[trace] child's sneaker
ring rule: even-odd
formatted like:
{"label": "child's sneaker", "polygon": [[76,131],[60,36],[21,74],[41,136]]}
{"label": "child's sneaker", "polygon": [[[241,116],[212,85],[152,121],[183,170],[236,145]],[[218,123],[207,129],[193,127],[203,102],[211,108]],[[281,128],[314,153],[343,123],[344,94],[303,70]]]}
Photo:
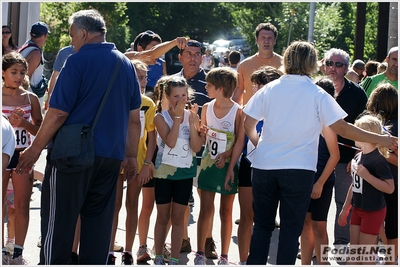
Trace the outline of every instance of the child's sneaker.
{"label": "child's sneaker", "polygon": [[141,245],[143,246],[140,246],[137,252],[137,262],[146,262],[150,260],[151,259],[150,254],[150,252],[146,245]]}
{"label": "child's sneaker", "polygon": [[11,256],[8,252],[3,250],[2,253],[2,265],[9,265],[9,263]]}
{"label": "child's sneaker", "polygon": [[217,255],[215,243],[213,239],[214,238],[206,238],[205,245],[205,257],[211,259],[217,259],[218,257],[218,253]]}
{"label": "child's sneaker", "polygon": [[191,252],[192,250],[190,240],[190,238],[186,239],[183,239],[181,248],[180,252]]}
{"label": "child's sneaker", "polygon": [[171,249],[170,245],[166,244],[164,244],[164,260],[165,262],[169,262],[171,255]]}
{"label": "child's sneaker", "polygon": [[206,265],[206,262],[207,258],[203,255],[197,254],[196,252],[196,256],[194,260],[194,265]]}
{"label": "child's sneaker", "polygon": [[20,256],[17,256],[19,257],[13,259],[11,258],[9,262],[9,265],[27,265],[27,263],[23,258],[21,254]]}
{"label": "child's sneaker", "polygon": [[155,257],[154,261],[154,265],[165,265],[165,262],[163,257]]}
{"label": "child's sneaker", "polygon": [[133,259],[132,255],[128,252],[123,252],[122,255],[122,265],[133,265]]}
{"label": "child's sneaker", "polygon": [[110,254],[108,256],[107,265],[115,265],[115,261],[116,257],[114,255]]}
{"label": "child's sneaker", "polygon": [[170,259],[168,264],[171,265],[179,265],[178,260],[174,259]]}
{"label": "child's sneaker", "polygon": [[229,265],[228,259],[224,257],[220,256],[218,261],[218,265]]}

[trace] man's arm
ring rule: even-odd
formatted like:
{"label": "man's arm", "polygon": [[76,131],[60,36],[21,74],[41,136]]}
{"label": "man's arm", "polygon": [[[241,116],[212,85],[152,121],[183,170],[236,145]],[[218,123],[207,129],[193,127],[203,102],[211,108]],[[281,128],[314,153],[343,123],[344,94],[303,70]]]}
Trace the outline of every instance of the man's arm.
{"label": "man's arm", "polygon": [[242,106],[243,104],[244,86],[244,80],[243,75],[239,72],[239,68],[238,71],[238,81],[237,88],[236,88],[232,97],[232,100],[236,102],[237,103]]}
{"label": "man's arm", "polygon": [[47,113],[40,127],[34,140],[30,146],[22,152],[20,157],[19,162],[16,168],[16,173],[21,174],[24,172],[29,172],[29,171],[38,159],[42,151],[47,145],[61,126],[63,125],[69,114],[68,113],[54,108],[50,108]]}
{"label": "man's arm", "polygon": [[60,72],[55,70],[54,69],[51,75],[48,87],[48,95],[45,102],[45,110],[47,110],[51,95],[54,88],[55,84]]}
{"label": "man's arm", "polygon": [[341,119],[329,126],[335,131],[335,132],[345,138],[355,141],[366,142],[375,144],[379,144],[384,147],[386,147],[392,150],[397,150],[398,146],[398,138],[393,136],[381,135],[369,132],[364,130],[357,127],[352,124],[348,123],[342,119]]}
{"label": "man's arm", "polygon": [[129,117],[127,133],[125,151],[125,158],[121,166],[124,168],[124,177],[128,184],[132,181],[132,180],[137,174],[137,159],[138,147],[140,136],[141,127],[140,116],[140,109],[130,110],[130,115]]}
{"label": "man's arm", "polygon": [[134,59],[138,59],[144,61],[142,62],[148,63],[160,57],[176,46],[180,49],[183,49],[188,41],[189,41],[189,38],[181,37],[177,37],[176,39],[169,41],[164,42],[153,47],[152,49],[139,52],[137,51],[130,51],[125,53],[125,57],[126,55],[130,60]]}

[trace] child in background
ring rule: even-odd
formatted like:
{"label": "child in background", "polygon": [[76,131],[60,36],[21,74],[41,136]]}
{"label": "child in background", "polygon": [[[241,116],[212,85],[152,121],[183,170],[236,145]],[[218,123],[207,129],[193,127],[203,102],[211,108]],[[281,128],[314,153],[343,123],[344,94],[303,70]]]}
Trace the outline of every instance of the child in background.
{"label": "child in background", "polygon": [[[383,83],[376,88],[371,94],[366,105],[367,110],[371,113],[377,116],[379,115],[382,119],[385,129],[390,132],[391,135],[398,136],[398,93],[395,87],[388,83]],[[395,246],[394,253],[394,258],[396,259],[398,255],[398,149],[389,152],[389,156],[387,159],[394,178],[395,189],[393,193],[391,194],[384,193],[387,210],[384,225],[381,229],[380,236],[384,244],[393,245]],[[388,262],[385,264],[395,264],[394,260],[393,262]]]}
{"label": "child in background", "polygon": [[[328,246],[329,243],[327,229],[327,219],[332,196],[333,189],[335,178],[335,174],[334,170],[339,160],[340,156],[336,133],[329,127],[323,126],[321,134],[319,138],[318,154],[317,169],[314,180],[310,203],[306,216],[301,236],[301,261],[302,265],[310,265],[312,260],[314,249],[317,259],[319,265],[328,263],[322,261],[321,254],[321,246]],[[333,83],[328,79],[320,79],[315,83],[319,86],[333,97],[335,89]]]}
{"label": "child in background", "polygon": [[[245,265],[248,256],[252,231],[253,221],[252,194],[251,171],[252,171],[250,162],[246,157],[247,153],[251,151],[254,147],[245,134],[242,123],[239,129],[239,133],[234,147],[232,153],[230,164],[229,164],[225,180],[225,189],[229,190],[230,187],[228,183],[233,181],[234,175],[234,169],[241,154],[242,155],[239,166],[238,179],[238,193],[240,209],[240,221],[237,233],[240,265]],[[253,85],[253,92],[256,92],[271,81],[278,79],[283,75],[282,72],[271,66],[266,66],[260,68],[253,72],[250,78]],[[263,121],[260,121],[256,126],[258,134],[262,132]],[[244,117],[240,120],[243,121]]]}
{"label": "child in background", "polygon": [[195,265],[204,265],[206,260],[204,253],[205,241],[209,219],[213,215],[215,193],[221,193],[220,208],[221,230],[221,253],[218,262],[219,265],[228,265],[228,254],[232,229],[232,208],[235,195],[237,192],[237,165],[235,168],[235,176],[229,184],[230,190],[225,190],[225,177],[230,161],[231,154],[240,128],[241,109],[238,104],[230,99],[237,85],[237,72],[228,67],[213,68],[207,73],[206,80],[206,89],[210,98],[216,98],[203,106],[201,120],[202,127],[201,132],[203,139],[206,145],[202,158],[200,168],[200,173],[198,179],[198,188],[201,189],[200,206],[200,212],[198,220],[197,235],[197,250],[196,257],[194,261]]}
{"label": "child in background", "polygon": [[[391,194],[394,190],[394,182],[392,174],[386,159],[389,155],[389,150],[376,144],[356,141],[355,145],[361,148],[362,152],[358,153],[352,161],[351,166],[351,172],[353,179],[353,183],[349,188],[345,203],[339,216],[338,221],[339,225],[344,226],[348,222],[346,220],[352,205],[354,206],[350,223],[350,245],[354,246],[361,245],[376,245],[378,234],[386,214],[386,205],[383,193]],[[365,115],[355,121],[355,126],[367,131],[379,134],[384,134],[382,124],[376,117],[369,115]]]}
{"label": "child in background", "polygon": [[[11,52],[2,56],[2,77],[3,81],[2,92],[2,112],[8,116],[9,120],[15,131],[16,141],[16,145],[14,154],[6,170],[3,175],[3,189],[7,188],[9,178],[11,177],[14,190],[15,220],[15,240],[14,251],[11,260],[4,244],[4,238],[2,238],[3,255],[3,261],[9,259],[9,264],[24,264],[22,254],[29,223],[29,208],[30,198],[32,191],[33,180],[31,174],[26,172],[21,175],[16,175],[15,168],[18,163],[20,152],[30,145],[32,140],[32,135],[36,135],[42,121],[42,115],[38,97],[34,94],[23,89],[22,85],[28,70],[28,63],[18,52]],[[5,196],[6,190],[3,190],[3,209],[5,206]]]}
{"label": "child in background", "polygon": [[[168,221],[171,219],[172,224],[171,245],[171,257],[169,261],[169,265],[177,265],[182,243],[184,227],[184,215],[187,208],[194,177],[196,176],[197,167],[197,163],[195,155],[202,147],[203,141],[199,133],[199,119],[197,114],[198,108],[196,104],[188,110],[185,110],[185,106],[193,94],[193,90],[188,85],[184,79],[172,76],[165,83],[159,97],[160,101],[157,108],[157,113],[154,119],[158,134],[157,140],[158,150],[155,167],[154,176],[155,182],[154,186],[157,209],[157,218],[154,232],[155,242],[155,254],[154,265],[165,265],[164,257],[162,253],[166,237]],[[168,110],[162,111],[161,105],[166,100],[169,104]],[[165,93],[165,99],[162,98]]]}
{"label": "child in background", "polygon": [[[155,199],[154,190],[154,179],[151,180],[144,184],[143,184],[141,192],[142,194],[142,205],[138,221],[138,230],[140,246],[137,252],[137,263],[145,263],[151,259],[151,252],[147,245],[147,240],[150,222],[150,218],[153,211]],[[156,105],[158,101],[161,90],[162,92],[163,85],[168,78],[170,77],[166,76],[162,76],[157,82],[153,92],[148,91],[144,94],[150,98],[151,98]],[[164,260],[168,261],[171,253],[169,245],[165,244],[164,247]],[[158,150],[157,145],[152,158],[153,167],[154,169],[155,158]],[[168,110],[168,105],[167,101],[162,101],[163,106],[162,110]]]}
{"label": "child in background", "polygon": [[[125,241],[125,250],[122,256],[122,263],[125,265],[132,265],[133,263],[132,249],[136,233],[138,218],[138,199],[141,191],[141,187],[152,179],[153,171],[153,164],[151,161],[156,145],[156,136],[155,131],[154,118],[156,107],[153,101],[148,97],[144,95],[147,81],[147,65],[139,60],[132,60],[132,62],[135,67],[140,85],[142,96],[142,103],[140,109],[141,133],[138,148],[137,165],[138,163],[138,173],[135,179],[131,183],[127,184],[126,197],[126,203],[125,203],[127,214],[125,225],[126,226]],[[123,186],[124,182],[122,173],[120,174],[117,184],[116,206],[114,214],[114,219],[112,236],[110,244],[109,261],[110,263],[115,262],[115,258],[113,248],[118,222],[118,216],[122,203]]]}

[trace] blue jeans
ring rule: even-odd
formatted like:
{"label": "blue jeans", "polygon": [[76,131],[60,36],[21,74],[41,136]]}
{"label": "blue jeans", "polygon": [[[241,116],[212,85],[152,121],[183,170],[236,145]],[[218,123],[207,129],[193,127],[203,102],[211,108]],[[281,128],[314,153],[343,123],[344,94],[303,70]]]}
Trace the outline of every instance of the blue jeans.
{"label": "blue jeans", "polygon": [[247,265],[266,265],[268,257],[271,235],[275,228],[275,220],[278,204],[280,201],[280,228],[279,241],[276,264],[295,264],[299,244],[298,239],[302,231],[307,210],[309,205],[314,179],[315,172],[307,170],[288,169],[280,170],[262,170],[253,168],[252,177],[253,204],[254,216],[254,227],[250,247],[250,253],[247,260]]}
{"label": "blue jeans", "polygon": [[334,231],[334,240],[333,244],[336,245],[343,245],[341,244],[347,245],[350,241],[350,220],[352,212],[352,209],[351,209],[347,218],[347,222],[346,226],[340,226],[338,223],[338,218],[343,206],[347,196],[348,190],[352,183],[352,178],[350,173],[346,170],[348,163],[338,163],[335,169],[336,176],[334,188],[336,209]]}

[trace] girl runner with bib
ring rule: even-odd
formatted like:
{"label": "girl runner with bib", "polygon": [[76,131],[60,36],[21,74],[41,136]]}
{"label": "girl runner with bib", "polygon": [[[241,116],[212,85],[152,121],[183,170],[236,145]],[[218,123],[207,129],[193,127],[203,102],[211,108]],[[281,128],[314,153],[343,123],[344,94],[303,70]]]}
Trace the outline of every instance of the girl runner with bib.
{"label": "girl runner with bib", "polygon": [[14,190],[15,220],[15,243],[13,256],[8,255],[4,248],[4,240],[2,240],[3,250],[3,264],[5,257],[10,256],[9,264],[23,264],[22,252],[29,224],[29,208],[30,198],[32,191],[33,180],[31,175],[32,169],[29,173],[25,172],[21,175],[15,174],[15,168],[18,163],[20,153],[31,144],[32,135],[36,135],[42,121],[42,115],[38,97],[34,94],[23,89],[22,86],[28,67],[27,61],[18,52],[11,52],[2,56],[2,77],[3,81],[2,90],[2,112],[8,116],[9,120],[15,131],[16,143],[15,151],[7,168],[3,175],[2,194],[3,209],[9,178],[11,177]]}
{"label": "girl runner with bib", "polygon": [[[198,108],[196,104],[188,110],[184,109],[186,104],[193,94],[193,91],[182,77],[172,77],[165,82],[159,97],[160,101],[157,108],[157,113],[154,119],[158,134],[157,141],[158,149],[155,166],[154,175],[154,183],[155,197],[157,209],[157,218],[154,232],[155,240],[155,254],[154,265],[164,265],[163,249],[166,237],[168,220],[171,218],[172,224],[171,247],[171,256],[169,262],[170,265],[177,265],[182,243],[184,224],[184,216],[192,189],[193,179],[196,175],[197,167],[196,154],[201,148],[203,144],[203,140],[199,134],[199,118],[197,114]],[[167,100],[169,103],[169,109],[162,112],[161,108],[162,104],[161,102]],[[163,94],[165,94],[165,100],[163,100]]]}
{"label": "girl runner with bib", "polygon": [[237,85],[237,72],[227,67],[221,67],[210,70],[206,77],[206,89],[210,98],[216,98],[203,106],[201,122],[202,126],[201,130],[201,134],[206,145],[203,154],[200,167],[200,173],[198,179],[198,188],[201,189],[201,197],[200,212],[198,220],[197,237],[197,250],[196,257],[194,261],[195,265],[204,265],[206,260],[204,253],[205,240],[207,231],[208,222],[213,213],[215,193],[221,193],[220,208],[221,230],[221,253],[218,262],[219,266],[228,264],[228,254],[232,229],[232,208],[235,195],[237,192],[237,166],[235,166],[235,176],[233,180],[229,185],[232,190],[225,190],[225,178],[236,137],[240,127],[241,109],[238,104],[230,99]]}
{"label": "girl runner with bib", "polygon": [[[386,205],[383,193],[391,194],[394,190],[394,180],[388,163],[385,158],[389,157],[389,152],[388,148],[365,142],[359,142],[355,141],[356,146],[361,148],[362,152],[357,154],[351,163],[351,173],[353,178],[353,182],[349,189],[344,205],[338,219],[338,223],[342,226],[346,225],[351,206],[354,207],[351,217],[350,226],[350,248],[358,248],[355,246],[376,245],[379,232],[385,218],[386,212]],[[369,115],[366,115],[355,121],[355,126],[368,131],[379,134],[384,134],[382,124],[376,117]],[[346,264],[356,264],[348,262]],[[365,255],[366,258],[371,255]],[[360,262],[366,262],[361,259]]]}

